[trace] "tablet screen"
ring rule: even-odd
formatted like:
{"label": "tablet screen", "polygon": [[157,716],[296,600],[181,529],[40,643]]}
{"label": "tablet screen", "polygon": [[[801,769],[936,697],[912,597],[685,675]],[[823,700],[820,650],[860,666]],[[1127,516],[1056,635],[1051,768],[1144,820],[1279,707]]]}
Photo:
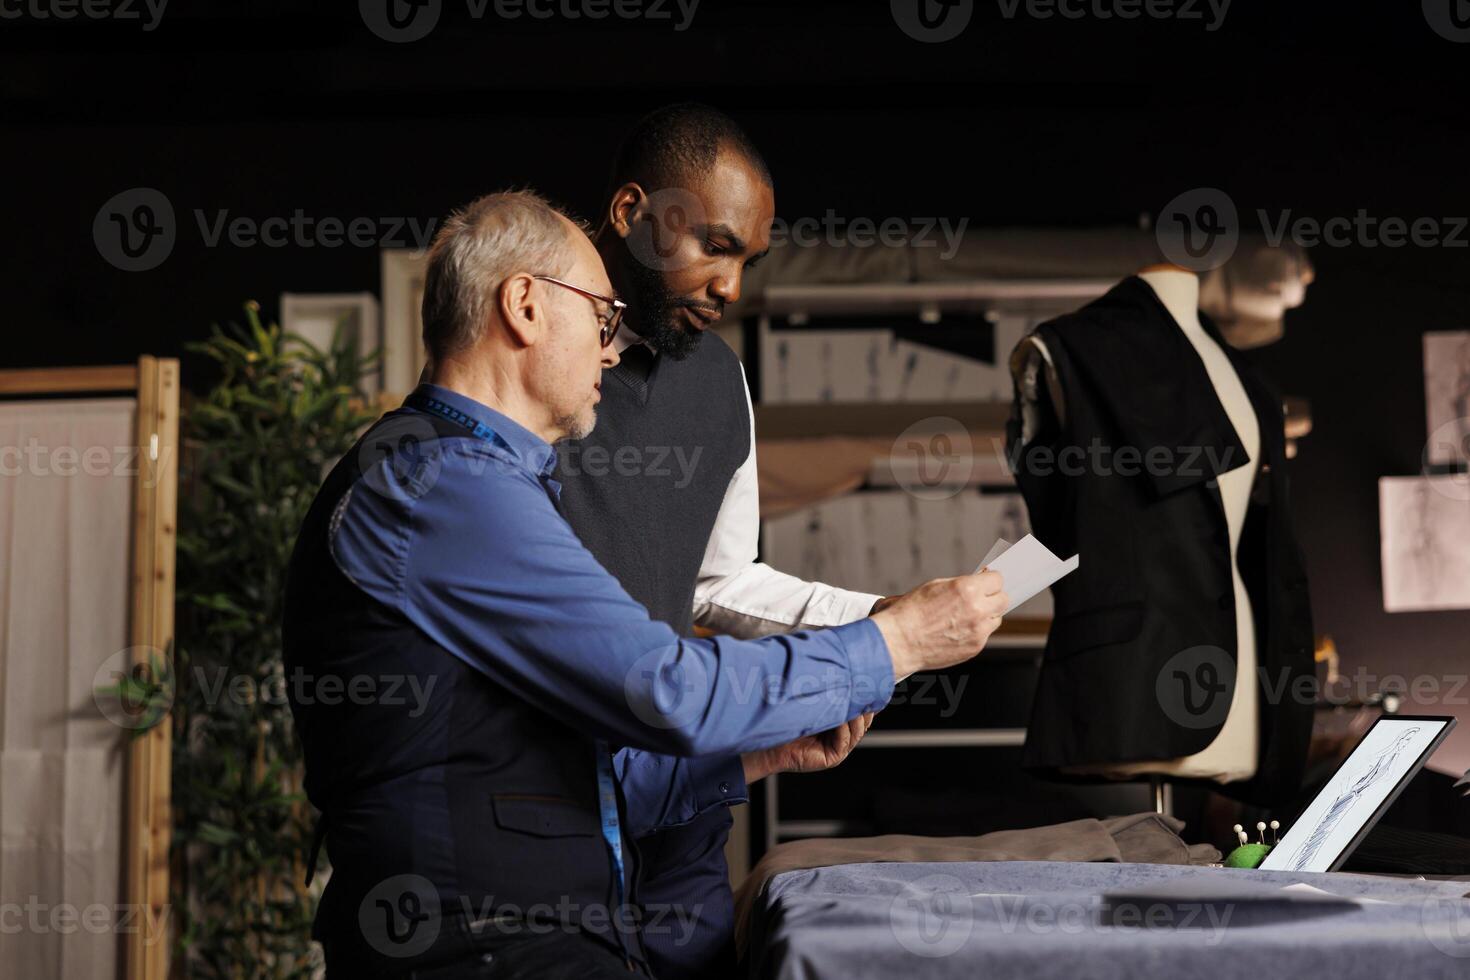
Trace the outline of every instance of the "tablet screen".
{"label": "tablet screen", "polygon": [[1453,724],[1453,718],[1381,717],[1261,865],[1263,870],[1334,871],[1363,832],[1371,826],[1409,777],[1416,771]]}

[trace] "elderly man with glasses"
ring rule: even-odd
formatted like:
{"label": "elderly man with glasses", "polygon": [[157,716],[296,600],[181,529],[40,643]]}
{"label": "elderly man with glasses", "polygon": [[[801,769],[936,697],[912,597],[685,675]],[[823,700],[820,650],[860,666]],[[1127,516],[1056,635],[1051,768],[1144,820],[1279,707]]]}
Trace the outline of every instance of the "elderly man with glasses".
{"label": "elderly man with glasses", "polygon": [[306,790],[323,817],[332,873],[315,924],[331,976],[609,978],[649,972],[637,888],[639,859],[613,763],[613,751],[626,746],[679,758],[757,751],[851,721],[885,706],[896,676],[949,666],[974,656],[1000,621],[1006,599],[994,572],[927,583],[873,617],[833,629],[751,640],[683,638],[636,603],[588,552],[561,515],[552,443],[591,432],[621,310],[598,253],[581,229],[529,191],[481,198],[445,222],[431,249],[423,307],[425,339],[433,355],[433,378],[374,426],[328,476],[303,524],[289,568],[283,628],[287,671],[312,683],[288,685],[306,759]]}

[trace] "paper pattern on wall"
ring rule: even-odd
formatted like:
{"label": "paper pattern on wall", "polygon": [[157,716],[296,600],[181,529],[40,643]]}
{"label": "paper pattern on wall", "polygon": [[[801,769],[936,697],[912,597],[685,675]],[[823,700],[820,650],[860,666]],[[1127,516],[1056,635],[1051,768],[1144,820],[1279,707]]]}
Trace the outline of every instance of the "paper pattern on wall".
{"label": "paper pattern on wall", "polygon": [[1466,462],[1470,457],[1470,331],[1455,332],[1430,332],[1423,335],[1424,373],[1428,439],[1425,454],[1427,463],[1440,465]]}
{"label": "paper pattern on wall", "polygon": [[1390,612],[1470,608],[1470,485],[1464,476],[1452,475],[1421,477],[1389,477],[1380,479],[1380,516],[1384,609]]}

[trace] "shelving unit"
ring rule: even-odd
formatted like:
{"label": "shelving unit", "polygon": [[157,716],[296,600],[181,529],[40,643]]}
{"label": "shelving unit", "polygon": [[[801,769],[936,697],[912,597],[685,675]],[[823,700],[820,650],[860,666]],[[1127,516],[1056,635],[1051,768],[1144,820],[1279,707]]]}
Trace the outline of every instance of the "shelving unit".
{"label": "shelving unit", "polygon": [[[994,281],[868,285],[773,286],[765,293],[761,317],[748,320],[743,342],[749,372],[772,337],[772,318],[780,318],[784,328],[798,330],[826,316],[892,317],[912,340],[920,324],[942,323],[946,313],[957,312],[994,334],[990,392],[1003,389],[994,379],[1004,368],[1010,349],[999,349],[1018,340],[1025,326],[1077,307],[1108,290],[1112,281],[1079,280],[1046,282]],[[755,406],[757,435],[763,444],[833,437],[873,441],[875,456],[888,456],[895,438],[917,423],[934,418],[952,419],[969,434],[974,462],[963,485],[1003,493],[1014,488],[1013,479],[992,444],[1002,441],[1010,408],[1008,388],[1004,398],[974,400],[762,402]],[[871,761],[874,755],[895,756],[909,752],[1018,750],[1026,742],[1024,727],[975,727],[972,719],[955,728],[879,728],[865,737],[854,752]],[[763,831],[757,838],[765,851],[781,841],[805,837],[836,836],[863,831],[863,823],[849,819],[825,819],[810,806],[799,817],[783,813],[782,776],[772,776],[763,781]],[[991,640],[990,647],[1030,663],[1045,645],[1051,619],[1034,617],[1007,621]],[[889,489],[901,482],[886,466],[875,465],[864,487]],[[757,366],[755,380],[758,391],[764,381]]]}

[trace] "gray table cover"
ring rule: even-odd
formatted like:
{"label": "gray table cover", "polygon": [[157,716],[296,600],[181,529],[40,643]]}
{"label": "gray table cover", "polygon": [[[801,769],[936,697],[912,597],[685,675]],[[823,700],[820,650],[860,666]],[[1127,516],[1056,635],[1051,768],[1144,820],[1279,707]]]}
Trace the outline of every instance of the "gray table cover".
{"label": "gray table cover", "polygon": [[[1190,977],[1232,980],[1323,977],[1332,980],[1470,980],[1470,882],[1256,871],[1170,865],[1042,862],[860,864],[786,872],[772,879],[752,924],[750,976],[799,980],[893,977],[1054,980],[1178,980]],[[1300,883],[1318,891],[1284,888]]]}

